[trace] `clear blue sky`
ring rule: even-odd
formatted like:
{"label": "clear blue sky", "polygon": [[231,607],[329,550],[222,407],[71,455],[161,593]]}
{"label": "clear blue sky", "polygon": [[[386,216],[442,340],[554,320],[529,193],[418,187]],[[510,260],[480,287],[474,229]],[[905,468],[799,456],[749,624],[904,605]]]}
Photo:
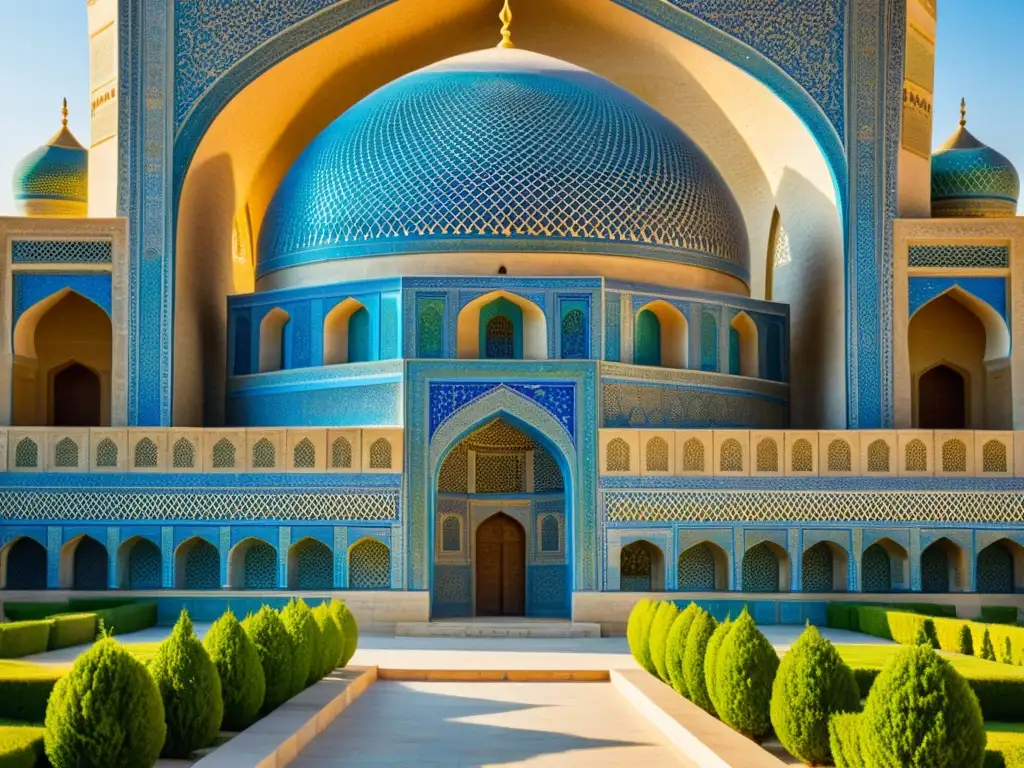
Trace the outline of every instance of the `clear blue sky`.
{"label": "clear blue sky", "polygon": [[[3,108],[0,112],[0,215],[14,213],[9,181],[16,161],[42,143],[59,128],[61,97],[67,96],[71,113],[70,127],[84,146],[89,142],[88,42],[85,0],[0,0],[0,81],[3,85]],[[939,0],[939,20],[934,111],[935,144],[941,143],[957,127],[959,98],[967,97],[969,128],[981,139],[1009,157],[1024,175],[1024,0]]]}

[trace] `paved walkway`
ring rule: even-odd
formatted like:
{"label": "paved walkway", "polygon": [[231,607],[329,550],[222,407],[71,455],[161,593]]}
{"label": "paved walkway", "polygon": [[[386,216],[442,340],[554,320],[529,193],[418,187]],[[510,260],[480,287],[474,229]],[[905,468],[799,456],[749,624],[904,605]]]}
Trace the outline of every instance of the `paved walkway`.
{"label": "paved walkway", "polygon": [[326,766],[444,766],[465,768],[489,766],[555,766],[620,767],[680,765],[679,754],[666,739],[607,683],[414,683],[378,682],[300,753],[293,765],[297,768],[322,768]]}

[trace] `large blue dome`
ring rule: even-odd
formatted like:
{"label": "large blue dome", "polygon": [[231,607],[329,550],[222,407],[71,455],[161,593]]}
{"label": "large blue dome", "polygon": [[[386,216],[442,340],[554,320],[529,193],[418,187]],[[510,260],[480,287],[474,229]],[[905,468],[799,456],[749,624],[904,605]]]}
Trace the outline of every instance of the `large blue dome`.
{"label": "large blue dome", "polygon": [[309,145],[286,175],[267,210],[259,238],[257,275],[322,261],[407,253],[474,251],[551,251],[642,256],[712,268],[750,282],[747,236],[737,203],[713,164],[676,125],[623,89],[590,72],[545,56],[515,49],[495,49],[455,57],[396,80],[360,101],[336,120]]}

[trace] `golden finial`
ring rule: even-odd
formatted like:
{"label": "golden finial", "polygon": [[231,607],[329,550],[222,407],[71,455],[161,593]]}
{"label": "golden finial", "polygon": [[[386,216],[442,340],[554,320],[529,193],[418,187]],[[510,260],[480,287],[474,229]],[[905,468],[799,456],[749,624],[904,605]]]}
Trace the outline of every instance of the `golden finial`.
{"label": "golden finial", "polygon": [[69,114],[66,96],[63,100],[61,113],[62,115],[62,126],[67,127]]}
{"label": "golden finial", "polygon": [[960,119],[959,124],[962,128],[966,126],[966,114],[967,112],[965,98],[962,98],[960,108]]}
{"label": "golden finial", "polygon": [[499,17],[503,24],[501,31],[502,39],[498,46],[500,48],[514,48],[515,46],[511,39],[511,32],[512,14],[509,3],[509,0],[505,0],[504,5]]}

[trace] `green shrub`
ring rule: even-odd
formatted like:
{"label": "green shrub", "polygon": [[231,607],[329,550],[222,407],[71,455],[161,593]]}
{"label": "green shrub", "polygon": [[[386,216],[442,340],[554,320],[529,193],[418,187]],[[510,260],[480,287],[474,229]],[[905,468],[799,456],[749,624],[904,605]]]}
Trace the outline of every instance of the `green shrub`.
{"label": "green shrub", "polygon": [[15,662],[7,661],[0,663],[0,720],[36,723],[42,723],[45,718],[47,703],[53,689],[57,682],[64,674],[64,669],[36,665],[28,662]]}
{"label": "green shrub", "polygon": [[98,621],[102,620],[105,629],[116,635],[120,635],[143,630],[156,625],[158,616],[157,605],[156,601],[141,601],[107,608],[95,609],[95,613]]}
{"label": "green shrub", "polygon": [[265,678],[265,695],[260,712],[269,713],[292,695],[293,675],[293,650],[291,638],[278,613],[265,604],[256,614],[248,616],[241,624],[256,649]]}
{"label": "green shrub", "polygon": [[682,667],[688,698],[695,704],[711,714],[715,714],[715,710],[708,695],[704,672],[704,662],[707,645],[718,624],[711,614],[702,608],[698,608],[689,631],[684,651]]}
{"label": "green shrub", "polygon": [[632,655],[639,665],[653,675],[657,675],[657,670],[654,665],[651,657],[649,645],[650,637],[650,629],[659,606],[659,602],[645,598],[637,601],[632,610],[627,625],[627,640]]}
{"label": "green shrub", "polygon": [[329,604],[330,609],[341,627],[344,641],[342,651],[337,666],[342,668],[346,667],[357,649],[359,636],[358,625],[354,616],[343,601],[332,599]]}
{"label": "green shrub", "polygon": [[77,659],[69,673],[58,681],[50,698],[45,717],[45,754],[55,768],[151,768],[159,756],[166,734],[163,706],[158,688],[145,666],[113,638],[103,638]]}
{"label": "green shrub", "polygon": [[984,757],[986,737],[978,700],[965,679],[955,671],[950,663],[927,646],[903,648],[885,667],[876,680],[866,701],[862,720],[861,745],[865,763],[871,767],[944,768],[981,768]]}
{"label": "green shrub", "polygon": [[324,666],[325,644],[322,630],[314,612],[307,607],[313,627],[313,631],[310,635],[312,642],[310,657],[310,665],[304,687],[309,687],[324,677]]}
{"label": "green shrub", "polygon": [[725,621],[717,627],[709,640],[705,651],[704,668],[705,683],[708,697],[717,712],[719,705],[719,700],[717,692],[717,678],[715,674],[718,656],[720,652],[722,644],[734,625],[731,618],[727,617]]}
{"label": "green shrub", "polygon": [[313,609],[312,613],[316,621],[322,637],[321,643],[320,678],[330,674],[336,667],[342,652],[344,640],[341,627],[337,620],[330,610],[329,605],[325,602]]}
{"label": "green shrub", "polygon": [[981,606],[980,621],[984,623],[1015,625],[1017,624],[1018,610],[1015,606]]}
{"label": "green shrub", "polygon": [[2,725],[0,729],[0,768],[34,768],[38,764],[42,764],[44,753],[43,737],[44,729],[39,727],[20,725]]}
{"label": "green shrub", "polygon": [[224,711],[220,679],[217,669],[197,636],[187,612],[183,610],[169,637],[162,642],[149,665],[149,669],[157,685],[163,702],[167,731],[162,756],[174,758],[187,758],[195,751],[213,743],[220,729]]}
{"label": "green shrub", "polygon": [[93,642],[96,638],[97,630],[97,618],[95,613],[81,613],[77,614],[60,614],[53,616],[50,620],[52,624],[49,637],[49,649],[51,650],[79,645]]}
{"label": "green shrub", "polygon": [[40,620],[56,614],[68,611],[68,604],[65,600],[58,602],[3,602],[3,612],[7,620],[11,622]]}
{"label": "green shrub", "polygon": [[759,738],[767,734],[771,726],[770,715],[770,704],[773,683],[779,663],[778,657],[772,646],[758,629],[748,611],[744,609],[719,649],[716,665],[716,690],[723,708],[719,712],[721,719],[735,730],[753,738]]}
{"label": "green shrub", "polygon": [[295,695],[306,687],[313,654],[318,640],[313,632],[319,632],[309,608],[303,600],[292,598],[281,611],[281,619],[292,641],[292,670],[291,695]]}
{"label": "green shrub", "polygon": [[0,658],[15,658],[45,652],[48,648],[52,622],[49,618],[43,620],[25,621],[0,624]]}
{"label": "green shrub", "polygon": [[673,623],[680,612],[673,601],[662,601],[659,605],[651,625],[649,643],[650,655],[658,676],[661,680],[667,683],[671,682],[666,665],[667,638]]}
{"label": "green shrub", "polygon": [[866,768],[861,753],[861,715],[854,713],[840,713],[832,716],[829,720],[828,725],[830,749],[836,768]]}
{"label": "green shrub", "polygon": [[858,712],[860,704],[860,695],[852,670],[844,663],[834,646],[809,624],[780,662],[773,684],[770,705],[770,719],[777,737],[790,754],[804,762],[813,765],[826,763],[830,757],[829,721],[832,715],[845,712]]}
{"label": "green shrub", "polygon": [[684,696],[688,695],[682,668],[686,642],[693,619],[699,608],[692,601],[684,610],[679,613],[673,622],[666,643],[666,670],[669,676],[670,683],[676,692]]}
{"label": "green shrub", "polygon": [[978,656],[984,660],[995,661],[996,657],[989,629],[986,627],[984,630],[981,644]]}
{"label": "green shrub", "polygon": [[960,627],[958,632],[957,649],[955,652],[967,655],[972,655],[974,651],[973,637],[968,624],[965,621]]}
{"label": "green shrub", "polygon": [[140,602],[138,598],[122,597],[70,597],[67,602],[67,611],[76,613],[83,612],[93,612],[97,610],[102,610],[134,604]]}
{"label": "green shrub", "polygon": [[249,726],[255,719],[263,703],[266,690],[266,682],[258,651],[238,620],[231,611],[227,611],[212,624],[202,643],[219,674],[223,703],[223,729],[230,731],[239,731]]}
{"label": "green shrub", "polygon": [[1012,665],[1014,662],[1011,638],[1008,636],[1004,638],[1002,650],[1000,657],[1001,663]]}

